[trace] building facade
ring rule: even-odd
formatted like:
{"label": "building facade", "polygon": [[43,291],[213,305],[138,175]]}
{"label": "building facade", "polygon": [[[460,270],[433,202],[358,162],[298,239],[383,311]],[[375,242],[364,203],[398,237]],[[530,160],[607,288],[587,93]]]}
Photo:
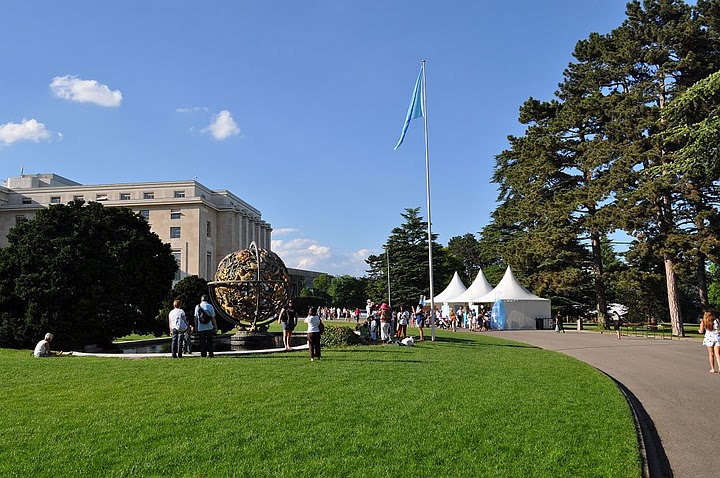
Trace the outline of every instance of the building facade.
{"label": "building facade", "polygon": [[297,296],[301,293],[304,288],[313,289],[314,281],[321,273],[313,271],[304,270],[291,268],[287,268],[290,280],[290,291],[292,295]]}
{"label": "building facade", "polygon": [[37,211],[54,204],[66,204],[74,200],[95,201],[109,207],[126,207],[146,218],[152,229],[164,243],[169,243],[179,266],[178,280],[189,275],[197,275],[208,280],[213,280],[218,263],[226,255],[237,250],[247,248],[253,240],[258,247],[270,250],[272,229],[270,224],[262,220],[260,211],[226,190],[212,190],[194,180],[160,182],[83,185],[51,173],[47,174],[26,174],[5,180],[0,188],[0,248],[8,245],[7,236],[11,228],[20,221],[33,218]]}

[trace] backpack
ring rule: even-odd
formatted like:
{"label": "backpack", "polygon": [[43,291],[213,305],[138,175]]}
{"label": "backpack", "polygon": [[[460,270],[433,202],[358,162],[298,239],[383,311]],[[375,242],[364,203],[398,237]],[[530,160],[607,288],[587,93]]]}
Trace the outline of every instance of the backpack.
{"label": "backpack", "polygon": [[198,317],[200,323],[204,325],[210,323],[212,320],[212,316],[209,315],[202,306],[199,306]]}
{"label": "backpack", "polygon": [[183,316],[180,316],[176,318],[175,328],[178,332],[183,333],[187,330],[188,326],[186,321]]}

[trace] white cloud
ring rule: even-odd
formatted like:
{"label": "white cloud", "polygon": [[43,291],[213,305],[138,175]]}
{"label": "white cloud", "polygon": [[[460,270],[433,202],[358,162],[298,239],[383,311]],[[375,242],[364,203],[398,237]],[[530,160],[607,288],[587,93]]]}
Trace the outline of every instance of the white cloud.
{"label": "white cloud", "polygon": [[122,93],[118,90],[111,91],[109,87],[94,80],[86,80],[80,79],[76,76],[66,75],[53,78],[50,87],[55,96],[64,99],[75,102],[86,103],[91,103],[105,107],[119,107],[122,101]]}
{"label": "white cloud", "polygon": [[[349,254],[338,254],[330,246],[324,245],[313,239],[299,237],[287,239],[273,239],[271,246],[271,250],[280,256],[288,267],[327,273],[333,275],[350,275],[356,277],[360,277],[366,274],[367,265],[364,260],[375,251],[362,249]],[[288,228],[284,229],[273,230],[273,236],[277,236],[276,230],[282,231],[281,235],[289,235],[301,232],[295,229]]]}
{"label": "white cloud", "polygon": [[187,107],[185,108],[176,108],[176,112],[179,113],[183,113],[202,112],[207,112],[209,111],[207,107]]}
{"label": "white cloud", "polygon": [[299,230],[295,228],[282,228],[278,229],[273,229],[272,234],[274,236],[282,236],[299,232]]}
{"label": "white cloud", "polygon": [[316,270],[316,266],[327,260],[331,255],[331,249],[327,246],[320,245],[315,240],[304,238],[298,238],[287,240],[273,240],[270,249],[281,257],[288,267],[312,270]]}
{"label": "white cloud", "polygon": [[43,124],[34,119],[24,119],[19,123],[6,123],[0,126],[0,144],[11,144],[20,141],[32,141],[37,143],[41,141],[50,139],[50,133]]}
{"label": "white cloud", "polygon": [[238,135],[240,131],[230,112],[226,110],[223,110],[216,115],[210,125],[202,131],[209,131],[214,138],[220,141],[227,139],[228,137]]}

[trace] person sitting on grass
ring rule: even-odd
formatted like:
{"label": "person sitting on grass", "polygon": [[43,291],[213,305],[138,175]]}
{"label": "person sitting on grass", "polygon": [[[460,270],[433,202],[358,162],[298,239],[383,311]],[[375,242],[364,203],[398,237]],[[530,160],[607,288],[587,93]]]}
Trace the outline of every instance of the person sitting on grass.
{"label": "person sitting on grass", "polygon": [[[50,343],[54,337],[52,333],[46,333],[43,340],[39,341],[34,350],[33,354],[35,358],[44,357],[51,357],[62,356],[64,352],[55,352],[51,351],[50,347]],[[70,353],[64,355],[70,355],[73,353],[69,352]]]}
{"label": "person sitting on grass", "polygon": [[358,333],[360,338],[362,342],[368,342],[370,339],[368,322],[364,320],[364,322],[357,325],[356,325],[355,329]]}

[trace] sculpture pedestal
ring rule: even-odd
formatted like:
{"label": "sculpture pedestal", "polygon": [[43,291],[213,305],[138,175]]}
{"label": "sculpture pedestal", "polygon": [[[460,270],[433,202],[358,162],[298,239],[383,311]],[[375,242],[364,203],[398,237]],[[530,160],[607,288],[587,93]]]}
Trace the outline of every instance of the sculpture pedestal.
{"label": "sculpture pedestal", "polygon": [[258,350],[282,347],[282,337],[275,334],[264,332],[255,332],[239,331],[230,338],[230,349],[234,351],[247,350]]}

